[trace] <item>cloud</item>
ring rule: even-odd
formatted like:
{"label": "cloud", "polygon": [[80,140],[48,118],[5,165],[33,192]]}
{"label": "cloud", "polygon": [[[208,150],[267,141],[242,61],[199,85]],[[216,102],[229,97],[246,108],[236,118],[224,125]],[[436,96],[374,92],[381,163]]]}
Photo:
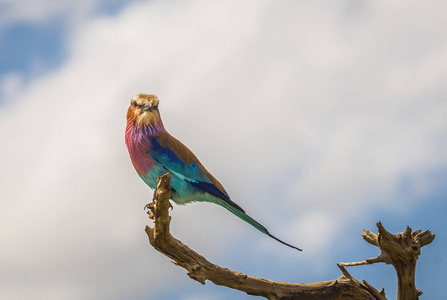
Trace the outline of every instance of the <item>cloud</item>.
{"label": "cloud", "polygon": [[[447,165],[445,156],[447,120],[444,116],[447,106],[442,97],[445,91],[446,42],[441,37],[446,20],[437,11],[402,9],[385,2],[368,2],[365,7],[352,7],[347,0],[344,5],[259,1],[218,3],[202,1],[173,2],[152,1],[130,5],[116,16],[92,17],[76,25],[68,42],[69,56],[61,68],[24,86],[18,75],[1,78],[1,89],[9,104],[0,111],[0,139],[6,142],[0,151],[0,185],[2,209],[0,223],[2,238],[6,243],[0,248],[0,298],[28,299],[33,298],[95,299],[128,298],[147,293],[157,294],[167,287],[167,279],[184,284],[184,275],[148,245],[143,229],[148,222],[141,208],[150,200],[151,194],[132,169],[124,144],[125,113],[131,96],[141,91],[159,95],[162,115],[167,129],[191,148],[212,173],[224,184],[234,200],[281,238],[304,248],[303,257],[312,261],[328,252],[329,241],[320,235],[330,236],[368,209],[385,209],[399,205],[404,200],[395,198],[402,177],[421,179],[421,175]],[[219,207],[201,204],[173,208],[173,234],[208,256],[220,258],[227,248],[262,247],[261,256],[268,251],[291,255],[287,249],[259,234]],[[46,13],[24,11],[16,14],[28,18],[47,18]]]}

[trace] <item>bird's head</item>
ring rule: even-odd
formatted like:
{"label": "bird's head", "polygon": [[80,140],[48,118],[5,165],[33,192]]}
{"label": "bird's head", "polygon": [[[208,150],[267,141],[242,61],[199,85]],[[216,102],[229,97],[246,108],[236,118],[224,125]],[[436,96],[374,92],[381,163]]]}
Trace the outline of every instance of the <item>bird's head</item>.
{"label": "bird's head", "polygon": [[139,127],[146,126],[156,126],[161,123],[161,119],[160,114],[158,108],[159,100],[157,96],[153,95],[144,94],[140,94],[131,98],[130,106],[128,110],[127,117],[128,123],[133,123]]}

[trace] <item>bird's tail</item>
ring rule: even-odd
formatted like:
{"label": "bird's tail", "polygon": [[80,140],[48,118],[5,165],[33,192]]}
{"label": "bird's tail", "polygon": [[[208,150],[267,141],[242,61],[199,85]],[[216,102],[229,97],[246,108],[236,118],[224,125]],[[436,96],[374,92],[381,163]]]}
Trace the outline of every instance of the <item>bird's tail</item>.
{"label": "bird's tail", "polygon": [[279,242],[287,246],[297,250],[302,251],[302,249],[296,247],[285,242],[270,234],[268,230],[262,225],[244,212],[237,208],[232,206],[227,203],[223,201],[221,205],[237,216],[257,229],[261,232],[265,234]]}

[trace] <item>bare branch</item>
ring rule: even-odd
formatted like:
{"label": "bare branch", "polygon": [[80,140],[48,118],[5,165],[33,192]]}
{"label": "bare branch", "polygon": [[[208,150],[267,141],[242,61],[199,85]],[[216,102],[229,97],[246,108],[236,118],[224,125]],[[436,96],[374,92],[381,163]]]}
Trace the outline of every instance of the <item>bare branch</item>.
{"label": "bare branch", "polygon": [[379,292],[367,283],[361,283],[350,275],[343,266],[339,266],[342,272],[342,276],[335,280],[306,284],[297,284],[273,281],[251,276],[230,270],[211,263],[203,257],[178,240],[171,236],[170,232],[169,199],[171,191],[169,186],[170,178],[168,173],[159,178],[154,196],[153,203],[146,205],[150,210],[149,215],[154,221],[154,227],[146,227],[146,232],[153,247],[160,252],[173,260],[175,264],[186,269],[191,278],[203,284],[208,280],[216,284],[239,290],[251,295],[256,295],[271,299],[308,299],[312,300],[351,299],[373,299],[386,300],[384,292]]}
{"label": "bare branch", "polygon": [[418,243],[419,243],[420,247],[423,247],[431,243],[435,238],[435,234],[433,234],[428,230],[420,234],[421,230],[418,230],[418,233],[414,236],[414,240]]}
{"label": "bare branch", "polygon": [[376,299],[385,300],[387,300],[384,289],[383,289],[380,291],[377,290],[373,287],[365,280],[363,280],[364,285],[367,286],[368,291],[376,297]]}
{"label": "bare branch", "polygon": [[147,205],[149,217],[154,220],[154,227],[146,227],[146,232],[153,247],[160,252],[173,260],[175,264],[186,269],[189,277],[203,284],[208,280],[216,284],[239,290],[251,295],[256,295],[271,299],[371,299],[386,300],[384,289],[378,291],[366,281],[360,282],[351,276],[345,267],[381,263],[392,264],[396,270],[398,278],[398,300],[416,300],[423,293],[415,287],[415,274],[416,262],[420,254],[420,249],[434,240],[435,236],[428,230],[424,232],[420,230],[412,231],[408,225],[404,232],[395,235],[388,232],[380,222],[377,223],[378,235],[365,229],[361,237],[368,243],[380,248],[381,254],[377,257],[370,258],[360,262],[342,263],[337,264],[342,273],[341,277],[335,280],[306,284],[297,284],[273,281],[254,277],[227,269],[211,263],[203,257],[175,238],[170,233],[170,218],[169,213],[171,189],[169,185],[171,177],[168,173],[159,178],[152,203]]}
{"label": "bare branch", "polygon": [[378,257],[370,258],[363,261],[358,262],[344,263],[339,263],[339,265],[346,266],[355,266],[371,264],[378,263],[384,263],[389,264],[391,263],[390,260],[389,256],[385,253],[383,253]]}
{"label": "bare branch", "polygon": [[426,245],[430,244],[436,236],[429,231],[421,232],[421,230],[412,231],[408,225],[404,232],[395,235],[388,232],[379,221],[377,226],[379,233],[377,234],[372,233],[368,230],[364,230],[362,236],[367,242],[380,248],[382,254],[378,257],[365,260],[365,261],[349,263],[342,263],[343,266],[355,266],[382,262],[388,264],[392,264],[396,270],[398,278],[398,300],[416,300],[423,293],[415,287],[415,275],[416,263],[420,253],[420,249]]}
{"label": "bare branch", "polygon": [[362,234],[362,238],[369,243],[375,246],[379,247],[377,239],[377,234],[371,232],[371,231],[363,229],[365,231]]}

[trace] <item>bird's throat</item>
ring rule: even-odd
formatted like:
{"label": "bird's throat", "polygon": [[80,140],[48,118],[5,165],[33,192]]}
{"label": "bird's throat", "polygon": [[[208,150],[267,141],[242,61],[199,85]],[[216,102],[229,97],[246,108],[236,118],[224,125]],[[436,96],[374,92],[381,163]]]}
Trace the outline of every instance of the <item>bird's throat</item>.
{"label": "bird's throat", "polygon": [[145,176],[148,170],[152,168],[152,161],[151,157],[146,153],[151,147],[151,140],[159,134],[165,130],[161,121],[157,126],[153,125],[143,126],[138,126],[138,124],[134,122],[128,122],[126,129],[125,137],[125,141],[130,155],[131,160],[136,170],[140,176]]}

